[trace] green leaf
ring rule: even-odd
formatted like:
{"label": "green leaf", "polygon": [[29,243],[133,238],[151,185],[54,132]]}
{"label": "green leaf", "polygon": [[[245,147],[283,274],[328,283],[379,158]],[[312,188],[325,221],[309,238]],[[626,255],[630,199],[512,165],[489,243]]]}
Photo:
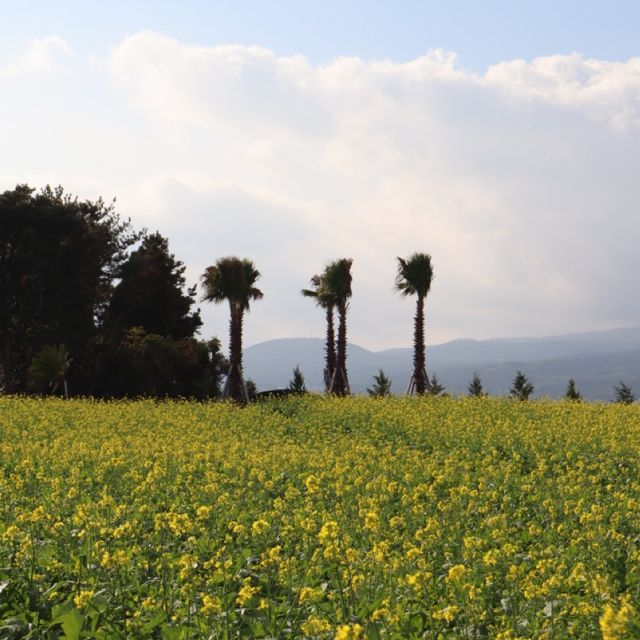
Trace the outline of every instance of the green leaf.
{"label": "green leaf", "polygon": [[109,600],[105,594],[101,593],[96,593],[93,597],[91,601],[91,606],[95,609],[100,612],[105,612],[109,605]]}
{"label": "green leaf", "polygon": [[56,622],[61,624],[64,633],[64,637],[68,640],[79,640],[84,621],[84,616],[74,607],[71,606],[63,608],[67,610],[63,610],[56,618]]}

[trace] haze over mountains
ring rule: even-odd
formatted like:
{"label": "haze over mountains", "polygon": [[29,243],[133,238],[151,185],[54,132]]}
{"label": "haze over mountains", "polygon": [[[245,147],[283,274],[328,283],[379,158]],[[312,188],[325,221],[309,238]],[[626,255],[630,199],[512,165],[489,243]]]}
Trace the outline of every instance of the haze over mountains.
{"label": "haze over mountains", "polygon": [[[480,374],[485,389],[492,395],[506,395],[517,370],[522,370],[535,386],[533,397],[560,397],[564,395],[569,378],[574,378],[578,389],[585,399],[611,401],[615,395],[613,389],[621,380],[640,393],[640,327],[539,338],[509,338],[478,341],[463,339],[427,347],[427,369],[430,376],[436,373],[441,383],[453,394],[466,394],[469,381],[475,372]],[[322,372],[324,357],[324,340],[317,338],[291,338],[266,341],[246,348],[244,359],[245,375],[255,381],[259,390],[286,387],[295,366],[300,366],[309,389],[317,392],[323,389]],[[381,367],[392,380],[393,393],[403,393],[406,389],[412,366],[412,348],[400,348],[374,352],[349,343],[348,354],[348,373],[353,393],[364,393]]]}

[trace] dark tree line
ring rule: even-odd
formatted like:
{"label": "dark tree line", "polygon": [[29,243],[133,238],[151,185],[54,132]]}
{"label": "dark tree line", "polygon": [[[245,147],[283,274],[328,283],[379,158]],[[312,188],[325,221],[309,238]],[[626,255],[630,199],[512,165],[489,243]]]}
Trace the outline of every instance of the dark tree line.
{"label": "dark tree line", "polygon": [[220,394],[220,382],[228,367],[216,338],[205,342],[195,336],[202,323],[198,309],[194,311],[195,287],[186,288],[184,265],[170,253],[168,241],[159,234],[133,230],[129,221],[120,219],[112,205],[101,201],[81,201],[65,193],[62,188],[46,188],[39,192],[25,185],[21,185],[0,195],[0,389],[10,394],[30,391],[49,392],[69,389],[72,395],[92,395],[100,397],[145,396],[209,398]]}
{"label": "dark tree line", "polygon": [[[0,392],[21,393],[29,391],[103,397],[154,397],[229,398],[245,404],[256,395],[255,385],[244,378],[242,368],[242,338],[244,317],[252,302],[264,296],[255,284],[261,275],[249,258],[222,257],[202,275],[203,301],[230,304],[230,361],[223,357],[217,337],[207,341],[196,337],[202,322],[196,303],[196,286],[187,287],[184,265],[170,252],[167,239],[157,233],[135,230],[115,213],[113,203],[81,201],[64,193],[63,187],[45,188],[38,192],[26,185],[0,194]],[[302,290],[303,296],[313,297],[326,316],[325,391],[340,396],[350,394],[347,370],[347,315],[352,292],[352,259],[342,258],[329,263],[321,274],[311,277],[311,288]],[[413,369],[407,393],[447,395],[435,374],[427,377],[424,306],[435,274],[430,255],[417,252],[405,259],[398,257],[395,290],[404,296],[415,296]],[[523,373],[518,370],[509,395],[525,402],[535,389]],[[381,370],[368,394],[376,396],[389,395],[391,383]],[[615,389],[617,402],[629,404],[636,400],[630,387],[621,382]],[[469,396],[486,396],[478,373],[468,386]],[[289,391],[303,392],[304,382],[298,368]],[[581,397],[571,379],[565,397],[580,401]]]}

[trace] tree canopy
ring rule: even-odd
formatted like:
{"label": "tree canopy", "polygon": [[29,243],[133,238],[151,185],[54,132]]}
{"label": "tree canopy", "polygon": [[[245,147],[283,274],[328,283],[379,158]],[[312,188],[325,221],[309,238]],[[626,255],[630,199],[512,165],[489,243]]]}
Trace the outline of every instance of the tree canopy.
{"label": "tree canopy", "polygon": [[[196,304],[196,285],[188,286],[185,265],[170,251],[168,238],[134,228],[129,220],[124,220],[115,212],[115,202],[75,198],[60,186],[37,190],[25,184],[0,194],[0,393],[58,393],[104,397],[137,396],[210,398],[220,396],[248,402],[250,386],[242,373],[242,340],[244,315],[263,294],[256,284],[261,275],[250,258],[221,257],[201,275],[202,301],[230,304],[229,361],[224,357],[217,337],[205,340],[198,336],[203,321]],[[351,394],[347,372],[347,318],[352,292],[352,258],[343,258],[329,262],[323,271],[311,278],[311,287],[301,291],[325,311],[326,331],[324,380],[326,392],[338,395]],[[407,393],[442,395],[446,392],[436,376],[426,374],[425,302],[435,276],[430,254],[415,253],[396,261],[395,290],[403,296],[415,296],[413,367]],[[535,386],[518,370],[509,392],[512,398],[528,400]],[[633,389],[621,381],[614,389],[616,403],[635,403]],[[385,396],[391,385],[381,369],[368,393]],[[481,397],[487,395],[477,373],[466,388],[470,396]],[[572,400],[582,399],[573,379],[569,380],[565,397]],[[290,389],[301,390],[305,387],[301,372],[296,367]]]}
{"label": "tree canopy", "polygon": [[33,357],[46,346],[64,344],[72,354],[81,355],[88,341],[95,336],[111,296],[114,279],[127,257],[127,251],[142,235],[133,231],[129,222],[121,220],[114,210],[113,204],[107,205],[100,199],[96,201],[81,201],[65,193],[61,187],[54,189],[48,187],[37,193],[28,185],[19,185],[13,190],[0,194],[0,300],[0,328],[2,384],[7,391],[20,391],[26,388],[28,368]]}
{"label": "tree canopy", "polygon": [[47,393],[63,385],[73,394],[108,396],[133,395],[176,395],[200,397],[214,396],[223,364],[209,343],[194,338],[202,323],[198,311],[192,311],[196,289],[185,289],[184,265],[169,252],[168,241],[157,233],[148,236],[145,231],[135,231],[129,221],[120,219],[113,203],[77,199],[60,188],[46,187],[39,192],[25,184],[0,194],[0,318],[0,390],[13,393],[31,390]]}
{"label": "tree canopy", "polygon": [[196,286],[191,287],[185,292],[185,279],[184,274],[186,267],[169,252],[168,240],[157,233],[144,237],[140,245],[121,266],[117,275],[120,279],[114,290],[108,306],[107,319],[113,329],[125,331],[133,327],[141,327],[147,333],[178,339],[186,337],[192,337],[202,324],[199,311],[191,311],[196,295]]}

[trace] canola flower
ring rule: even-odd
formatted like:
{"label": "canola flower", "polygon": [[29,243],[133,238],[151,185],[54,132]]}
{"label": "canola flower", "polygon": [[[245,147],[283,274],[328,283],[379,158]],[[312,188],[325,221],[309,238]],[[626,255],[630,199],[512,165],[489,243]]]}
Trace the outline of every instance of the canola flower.
{"label": "canola flower", "polygon": [[372,402],[365,398],[329,399],[310,396],[265,403],[244,408],[218,403],[132,401],[114,402],[0,397],[0,635],[57,637],[74,628],[85,637],[282,637],[357,640],[368,638],[598,638],[620,640],[640,637],[640,407],[542,401],[525,404],[496,399],[394,398]]}
{"label": "canola flower", "polygon": [[630,602],[628,595],[623,598],[620,607],[616,610],[612,605],[607,605],[603,614],[600,619],[600,626],[603,640],[623,640],[637,638],[640,633],[640,618],[636,610]]}

